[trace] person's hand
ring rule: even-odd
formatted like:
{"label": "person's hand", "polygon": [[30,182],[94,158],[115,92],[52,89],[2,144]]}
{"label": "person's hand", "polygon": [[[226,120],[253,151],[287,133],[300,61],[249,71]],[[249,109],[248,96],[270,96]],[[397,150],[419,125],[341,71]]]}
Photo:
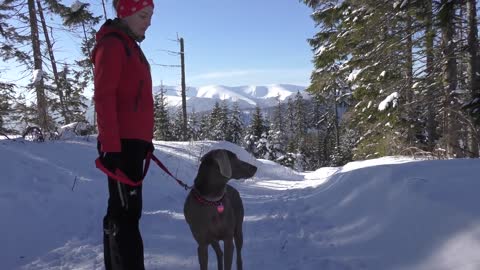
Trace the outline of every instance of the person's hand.
{"label": "person's hand", "polygon": [[101,160],[101,161],[105,168],[112,172],[115,172],[116,169],[120,167],[121,161],[121,153],[115,152],[106,152]]}
{"label": "person's hand", "polygon": [[155,149],[155,148],[152,142],[151,141],[147,147],[147,153],[153,153]]}

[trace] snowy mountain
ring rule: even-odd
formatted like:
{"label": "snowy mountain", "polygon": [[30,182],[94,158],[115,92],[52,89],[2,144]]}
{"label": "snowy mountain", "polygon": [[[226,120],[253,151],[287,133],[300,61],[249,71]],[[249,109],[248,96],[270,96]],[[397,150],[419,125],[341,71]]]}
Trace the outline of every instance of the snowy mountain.
{"label": "snowy mountain", "polygon": [[[198,169],[200,157],[211,149],[226,148],[236,153],[240,158],[258,167],[257,174],[251,179],[229,182],[240,191],[245,210],[243,258],[245,269],[282,270],[292,269],[299,270],[480,270],[480,238],[478,192],[480,185],[478,178],[479,159],[434,160],[415,160],[404,157],[390,157],[350,163],[342,167],[322,168],[311,172],[299,173],[267,160],[257,160],[240,147],[226,142],[155,142],[155,155],[179,178],[191,185]],[[107,200],[107,186],[105,177],[94,165],[96,150],[95,137],[40,143],[0,140],[0,168],[1,172],[0,207],[2,214],[0,221],[0,250],[1,270],[52,270],[76,269],[103,270],[102,222]],[[150,170],[144,182],[144,206],[141,229],[144,241],[146,270],[199,269],[196,254],[197,247],[183,216],[183,204],[187,193],[175,181],[154,165]],[[209,269],[216,269],[215,253],[210,248]]]}
{"label": "snowy mountain", "polygon": [[[262,109],[271,107],[277,105],[277,95],[282,102],[286,101],[289,97],[293,97],[299,91],[305,99],[309,99],[310,95],[305,91],[306,87],[302,86],[286,84],[273,84],[265,86],[240,86],[234,87],[217,85],[213,85],[198,87],[187,87],[187,91],[186,95],[187,101],[187,109],[190,113],[193,109],[197,112],[208,111],[212,109],[217,101],[226,100],[230,106],[233,102],[238,102],[240,110],[246,110],[253,109],[257,104]],[[167,106],[171,111],[181,106],[181,86],[164,86]],[[94,109],[89,100],[85,103],[89,106],[86,113],[88,121],[93,122],[93,115]],[[154,95],[160,93],[161,86],[155,86],[153,90]]]}
{"label": "snowy mountain", "polygon": [[[229,104],[234,102],[238,102],[240,109],[252,109],[258,105],[262,108],[274,107],[277,103],[277,96],[280,101],[286,101],[289,97],[293,97],[298,91],[308,100],[309,94],[305,92],[305,86],[292,85],[286,84],[271,84],[273,85],[259,86],[252,85],[246,86],[234,86],[236,87],[217,85],[210,85],[199,87],[187,87],[186,97],[187,99],[187,108],[189,111],[194,110],[197,112],[206,111],[213,108],[215,102],[225,100]],[[170,108],[174,108],[181,105],[181,87],[164,86],[167,103]],[[160,93],[161,86],[154,87],[154,94]]]}

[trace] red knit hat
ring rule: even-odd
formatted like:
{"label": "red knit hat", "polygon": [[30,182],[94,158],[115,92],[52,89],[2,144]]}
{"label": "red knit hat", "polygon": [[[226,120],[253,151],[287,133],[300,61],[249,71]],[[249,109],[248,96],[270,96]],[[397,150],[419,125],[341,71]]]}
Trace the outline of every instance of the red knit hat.
{"label": "red knit hat", "polygon": [[121,18],[127,17],[144,8],[145,7],[150,6],[154,7],[154,5],[153,0],[119,0],[116,8],[118,17]]}

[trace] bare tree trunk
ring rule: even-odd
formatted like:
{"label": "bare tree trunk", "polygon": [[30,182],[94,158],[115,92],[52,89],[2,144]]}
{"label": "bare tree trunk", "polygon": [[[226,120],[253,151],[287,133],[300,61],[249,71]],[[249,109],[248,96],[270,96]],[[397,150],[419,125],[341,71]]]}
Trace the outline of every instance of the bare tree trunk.
{"label": "bare tree trunk", "polygon": [[[42,66],[42,58],[38,27],[37,21],[35,4],[34,0],[28,0],[29,17],[30,21],[31,35],[32,46],[34,59],[34,69],[39,71],[43,73]],[[36,82],[34,84],[36,93],[37,103],[38,123],[40,127],[44,132],[48,130],[48,120],[47,103],[44,86],[43,74],[41,74],[42,77]]]}
{"label": "bare tree trunk", "polygon": [[102,4],[104,15],[105,20],[107,20],[107,14],[106,9],[105,0],[102,0]]}
{"label": "bare tree trunk", "polygon": [[40,0],[36,0],[38,11],[40,17],[45,38],[52,67],[52,69],[56,86],[57,94],[59,98],[61,111],[60,112],[63,117],[65,121],[65,124],[69,124],[71,121],[70,115],[67,108],[65,104],[65,99],[63,93],[63,89],[61,89],[60,79],[59,76],[55,58],[53,51],[53,46],[50,40],[46,23],[44,16],[43,11]]}
{"label": "bare tree trunk", "polygon": [[406,51],[406,100],[408,104],[410,104],[414,101],[413,94],[413,88],[412,90],[413,82],[413,35],[412,22],[412,18],[411,16],[407,14],[407,28]]}
{"label": "bare tree trunk", "polygon": [[182,100],[182,116],[183,120],[182,125],[183,140],[187,140],[187,119],[186,98],[186,92],[185,71],[184,50],[184,39],[180,37],[180,43],[181,69],[182,79],[181,77],[182,94],[181,92]]}
{"label": "bare tree trunk", "polygon": [[428,147],[430,151],[433,151],[437,137],[437,124],[435,118],[435,109],[434,104],[435,100],[434,89],[432,86],[433,82],[434,70],[434,41],[435,33],[433,30],[433,22],[432,0],[427,0],[425,8],[426,8],[426,19],[425,23],[426,27],[425,31],[426,33],[426,69],[427,77],[426,81],[427,85],[426,104],[427,108],[426,123],[426,130],[428,138]]}
{"label": "bare tree trunk", "polygon": [[335,137],[335,145],[338,150],[340,146],[340,133],[339,122],[338,105],[337,98],[337,94],[334,93],[334,113],[335,121],[334,119]]}
{"label": "bare tree trunk", "polygon": [[[478,33],[476,13],[476,0],[467,0],[468,24],[468,54],[469,61],[467,69],[469,80],[471,95],[472,99],[480,94],[480,72],[478,54]],[[470,133],[468,137],[469,143],[469,152],[472,152],[471,157],[479,157],[479,143],[475,135],[476,130],[471,128],[467,131]]]}
{"label": "bare tree trunk", "polygon": [[454,93],[457,88],[457,62],[455,54],[455,45],[454,41],[455,27],[454,21],[455,11],[454,2],[447,0],[442,0],[441,22],[442,28],[442,42],[444,63],[443,70],[444,103],[443,113],[444,111],[444,132],[447,154],[447,155],[457,157],[463,157],[458,144],[458,127],[456,117],[452,111],[459,109],[454,98]]}
{"label": "bare tree trunk", "polygon": [[406,60],[405,67],[406,71],[405,72],[406,76],[405,95],[406,103],[404,107],[407,111],[406,110],[410,124],[408,130],[408,135],[407,142],[409,145],[413,145],[415,141],[415,135],[417,132],[418,126],[417,121],[415,121],[416,106],[414,105],[413,82],[413,36],[412,17],[407,12],[406,29],[406,34],[407,34],[405,50]]}

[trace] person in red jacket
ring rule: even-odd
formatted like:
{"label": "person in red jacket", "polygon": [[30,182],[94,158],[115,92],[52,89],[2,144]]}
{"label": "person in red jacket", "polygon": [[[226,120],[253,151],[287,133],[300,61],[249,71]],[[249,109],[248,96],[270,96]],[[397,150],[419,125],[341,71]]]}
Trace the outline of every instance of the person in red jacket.
{"label": "person in red jacket", "polygon": [[152,91],[152,81],[149,63],[138,44],[144,40],[146,31],[150,25],[154,7],[153,0],[114,0],[113,4],[117,14],[117,18],[113,20],[108,20],[100,29],[96,35],[96,45],[92,54],[92,60],[94,64],[94,91],[95,108],[97,115],[98,133],[99,159],[103,167],[117,176],[121,175],[132,183],[119,181],[116,177],[108,177],[109,196],[107,213],[104,219],[104,257],[106,270],[144,270],[143,242],[139,229],[139,224],[142,208],[142,196],[143,164],[148,152],[153,150],[154,109]]}

